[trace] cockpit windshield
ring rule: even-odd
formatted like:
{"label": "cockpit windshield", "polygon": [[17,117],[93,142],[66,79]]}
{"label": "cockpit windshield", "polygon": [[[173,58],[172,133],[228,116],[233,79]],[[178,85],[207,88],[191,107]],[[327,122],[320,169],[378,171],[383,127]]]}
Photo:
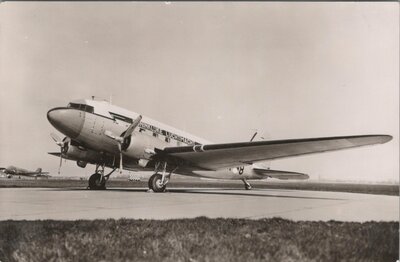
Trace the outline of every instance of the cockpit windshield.
{"label": "cockpit windshield", "polygon": [[94,111],[94,110],[93,106],[88,105],[84,104],[73,103],[69,103],[67,107],[70,108],[72,108],[80,110],[91,113],[95,112]]}

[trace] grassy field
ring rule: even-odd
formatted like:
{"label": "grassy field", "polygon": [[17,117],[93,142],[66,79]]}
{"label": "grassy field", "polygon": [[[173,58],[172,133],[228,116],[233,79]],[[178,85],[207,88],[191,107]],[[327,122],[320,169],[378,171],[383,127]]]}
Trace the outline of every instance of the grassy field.
{"label": "grassy field", "polygon": [[200,217],[201,218],[159,221],[155,220],[134,220],[122,219],[118,220],[70,221],[0,221],[0,261],[130,261],[134,260],[145,261],[337,261],[395,261],[398,257],[399,237],[398,233],[399,227],[397,222],[369,222],[365,223],[341,222],[295,222],[278,218],[256,220],[234,219],[211,219]]}
{"label": "grassy field", "polygon": [[[313,190],[320,191],[350,192],[355,193],[381,194],[388,195],[399,195],[399,185],[393,185],[365,184],[327,183],[305,182],[283,182],[255,181],[251,183],[254,188],[275,189]],[[76,187],[87,188],[87,180],[40,179],[36,180],[30,179],[4,179],[0,179],[0,188],[9,187],[44,187],[55,188]],[[192,180],[174,179],[168,184],[169,188],[195,187],[208,188],[220,188],[243,189],[243,183],[240,181],[228,181]],[[107,187],[111,188],[114,187],[139,187],[148,188],[147,181],[133,182],[122,180],[112,179],[107,182]]]}

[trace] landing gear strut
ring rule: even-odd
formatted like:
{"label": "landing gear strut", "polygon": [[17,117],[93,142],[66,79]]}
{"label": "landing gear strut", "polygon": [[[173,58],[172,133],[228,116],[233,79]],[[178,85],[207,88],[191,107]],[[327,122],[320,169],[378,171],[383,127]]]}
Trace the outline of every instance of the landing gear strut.
{"label": "landing gear strut", "polygon": [[[157,163],[155,169],[155,174],[153,174],[150,178],[148,182],[149,189],[150,189],[154,192],[164,192],[166,188],[166,186],[169,181],[171,175],[177,168],[177,167],[167,174],[166,172],[167,166],[167,162],[163,162],[161,163]],[[162,174],[159,174],[160,165],[162,165]]]}
{"label": "landing gear strut", "polygon": [[247,183],[247,181],[244,177],[242,180],[244,184],[246,190],[251,190],[252,188],[252,187],[248,181]]}
{"label": "landing gear strut", "polygon": [[104,165],[96,165],[96,168],[95,173],[90,176],[88,183],[88,189],[93,190],[105,190],[106,188],[105,183],[106,185],[106,182],[109,178],[112,173],[117,169],[115,167],[109,174],[105,175],[104,174]]}

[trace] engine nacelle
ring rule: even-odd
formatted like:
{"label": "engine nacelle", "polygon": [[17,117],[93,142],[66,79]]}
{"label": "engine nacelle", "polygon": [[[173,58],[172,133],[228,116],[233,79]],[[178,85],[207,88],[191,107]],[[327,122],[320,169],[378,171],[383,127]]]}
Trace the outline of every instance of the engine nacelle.
{"label": "engine nacelle", "polygon": [[134,132],[130,137],[126,139],[125,144],[122,148],[123,150],[123,155],[131,158],[140,159],[149,159],[152,155],[154,148],[162,148],[167,147],[168,143],[161,140],[159,138],[138,132]]}
{"label": "engine nacelle", "polygon": [[63,153],[67,159],[75,160],[79,160],[76,164],[81,167],[85,167],[88,162],[91,163],[103,162],[104,160],[104,156],[98,152],[92,150],[86,149],[80,146],[77,146],[69,144],[65,151]]}

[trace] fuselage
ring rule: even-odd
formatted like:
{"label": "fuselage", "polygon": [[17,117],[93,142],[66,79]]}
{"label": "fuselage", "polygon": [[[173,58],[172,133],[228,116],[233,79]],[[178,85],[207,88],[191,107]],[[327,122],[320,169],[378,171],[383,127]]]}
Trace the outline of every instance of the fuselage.
{"label": "fuselage", "polygon": [[[110,166],[116,164],[119,151],[117,143],[105,134],[110,133],[121,136],[135,119],[139,116],[139,114],[111,104],[105,101],[87,100],[83,99],[70,102],[66,107],[59,107],[51,109],[47,114],[49,122],[59,131],[80,145],[70,150],[75,150],[76,159],[70,157],[70,159],[79,161],[83,157],[88,163],[95,163],[100,157],[104,157],[104,161]],[[147,167],[142,164],[141,159],[145,163],[151,158],[151,154],[156,149],[162,149],[166,147],[187,146],[201,145],[211,143],[206,140],[159,122],[143,115],[140,123],[131,136],[129,143],[123,152],[124,160],[124,168],[130,169],[134,168]],[[243,177],[259,179],[263,177],[252,171],[251,166],[247,166],[242,169],[234,167],[230,169],[218,170],[216,174],[215,171],[195,171],[184,174],[207,177],[215,177],[229,179],[240,179]]]}

